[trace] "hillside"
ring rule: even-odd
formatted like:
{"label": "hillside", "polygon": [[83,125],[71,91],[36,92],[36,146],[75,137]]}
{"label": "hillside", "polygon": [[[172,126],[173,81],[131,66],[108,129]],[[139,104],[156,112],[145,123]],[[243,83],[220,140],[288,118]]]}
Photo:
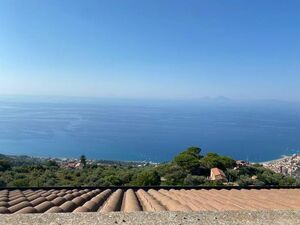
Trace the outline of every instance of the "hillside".
{"label": "hillside", "polygon": [[37,158],[26,156],[0,156],[0,187],[45,187],[68,186],[146,186],[153,185],[207,186],[218,186],[222,185],[231,186],[263,186],[278,185],[282,186],[291,185],[300,185],[300,180],[296,178],[278,173],[266,168],[259,164],[252,164],[245,162],[237,161],[229,157],[219,155],[215,153],[208,153],[205,155],[201,155],[201,149],[197,147],[191,147],[175,156],[173,160],[165,163],[157,164],[142,162],[127,162],[96,160],[88,160],[85,156],[81,156],[80,159],[55,159]]}

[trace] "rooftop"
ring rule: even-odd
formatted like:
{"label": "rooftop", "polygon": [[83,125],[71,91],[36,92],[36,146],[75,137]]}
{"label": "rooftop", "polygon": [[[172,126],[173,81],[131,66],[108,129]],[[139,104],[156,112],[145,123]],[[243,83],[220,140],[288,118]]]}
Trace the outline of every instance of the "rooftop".
{"label": "rooftop", "polygon": [[151,212],[166,211],[198,212],[203,211],[239,211],[248,210],[252,211],[261,210],[300,210],[300,189],[234,189],[177,189],[179,188],[169,189],[163,188],[159,189],[149,188],[151,189],[112,188],[98,189],[94,188],[80,189],[6,189],[0,190],[0,214],[46,213],[67,213],[72,212],[76,213],[83,212],[99,212],[104,213],[121,211],[126,213],[130,212],[143,211]]}

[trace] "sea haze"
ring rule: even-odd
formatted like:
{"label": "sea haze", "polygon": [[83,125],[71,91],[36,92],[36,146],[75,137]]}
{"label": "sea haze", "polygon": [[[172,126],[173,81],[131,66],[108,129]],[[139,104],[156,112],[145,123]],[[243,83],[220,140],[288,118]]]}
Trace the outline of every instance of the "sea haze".
{"label": "sea haze", "polygon": [[299,104],[271,101],[251,101],[246,102],[223,99],[204,99],[196,101],[151,101],[79,99],[75,100],[39,99],[29,100],[13,98],[9,99],[0,99],[0,154],[23,154],[37,156],[78,157],[82,154],[86,154],[88,158],[101,159],[130,160],[149,160],[159,162],[170,160],[174,155],[190,146],[200,146],[205,153],[211,151],[231,156],[237,159],[248,159],[252,161],[265,161],[277,158],[282,155],[300,152],[300,108]]}

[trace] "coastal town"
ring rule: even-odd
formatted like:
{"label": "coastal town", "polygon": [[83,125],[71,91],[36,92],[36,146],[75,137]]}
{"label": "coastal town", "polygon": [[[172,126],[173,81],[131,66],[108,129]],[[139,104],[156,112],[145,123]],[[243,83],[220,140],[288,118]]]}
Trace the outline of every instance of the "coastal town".
{"label": "coastal town", "polygon": [[[282,157],[283,158],[263,163],[262,164],[265,168],[269,169],[277,173],[294,177],[300,177],[300,154],[292,154],[294,155]],[[124,165],[130,165],[136,167],[143,167],[149,165],[157,165],[158,163],[143,161],[120,161],[100,160],[87,160],[86,163],[92,165],[92,164],[101,165],[105,165],[105,166],[109,165],[113,166]],[[83,166],[80,159],[59,159],[55,158],[54,160],[58,163],[60,167],[64,168],[77,169]],[[240,160],[236,160],[237,168],[254,164],[246,161]]]}
{"label": "coastal town", "polygon": [[[288,176],[291,176],[296,178],[300,178],[300,153],[294,154],[289,156],[285,156],[282,158],[266,162],[260,163],[262,165],[266,168],[278,173]],[[98,160],[86,159],[86,165],[109,166],[125,166],[140,167],[144,167],[150,165],[156,166],[160,164],[155,162],[149,161],[125,161],[103,160]],[[80,158],[64,158],[30,157],[30,158],[34,159],[38,159],[38,161],[55,161],[59,167],[63,168],[74,169],[80,169],[84,166]],[[249,166],[255,164],[254,162],[250,162],[243,160],[236,160],[236,169],[242,167]]]}
{"label": "coastal town", "polygon": [[149,161],[126,161],[116,160],[94,159],[88,159],[85,155],[81,155],[81,156],[77,158],[73,157],[72,158],[62,157],[50,157],[38,156],[16,155],[8,155],[0,154],[0,160],[2,159],[7,160],[13,163],[13,165],[23,166],[34,165],[41,165],[49,163],[55,163],[58,167],[68,169],[82,169],[84,165],[97,166],[107,166],[114,167],[123,166],[140,167],[144,167],[150,165],[154,166],[160,164],[155,162]]}
{"label": "coastal town", "polygon": [[263,163],[263,166],[277,173],[280,173],[284,175],[287,175],[295,177],[300,177],[300,154],[294,154],[291,156],[286,156],[280,159]]}
{"label": "coastal town", "polygon": [[[87,165],[106,166],[125,166],[140,167],[144,167],[150,165],[155,165],[159,164],[151,161],[127,161],[107,160],[101,160],[85,159],[85,164]],[[51,161],[55,161],[58,165],[58,166],[62,168],[75,169],[80,169],[84,166],[81,158],[49,158],[46,160]]]}

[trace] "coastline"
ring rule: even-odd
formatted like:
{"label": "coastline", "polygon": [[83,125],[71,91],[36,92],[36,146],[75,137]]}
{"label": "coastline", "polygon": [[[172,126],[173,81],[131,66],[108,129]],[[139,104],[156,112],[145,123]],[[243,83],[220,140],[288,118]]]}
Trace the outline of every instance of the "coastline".
{"label": "coastline", "polygon": [[[0,153],[0,156],[2,156],[14,159],[26,158],[28,159],[40,161],[44,161],[53,160],[58,162],[62,162],[79,161],[79,156],[78,158],[74,157],[66,157],[46,156],[25,155],[23,154],[18,155],[16,154],[6,154]],[[87,161],[91,164],[94,163],[107,164],[112,165],[112,164],[116,165],[119,164],[124,165],[128,164],[135,165],[147,165],[145,164],[152,165],[156,165],[161,164],[160,162],[156,162],[149,160],[123,160],[103,159],[93,159],[89,158]],[[249,162],[255,164],[257,163],[262,165],[266,165],[278,163],[285,160],[289,159],[295,156],[300,155],[300,152],[299,152],[289,155],[281,155],[279,158],[271,160],[257,162],[251,161]]]}
{"label": "coastline", "polygon": [[[72,157],[58,157],[52,156],[54,157],[47,156],[43,156],[21,155],[16,155],[4,154],[0,153],[0,159],[1,157],[5,158],[9,158],[13,160],[28,160],[33,161],[36,163],[42,163],[46,161],[55,161],[61,164],[68,163],[68,162],[79,163],[80,161],[79,156],[78,158]],[[144,160],[139,161],[135,160],[120,160],[100,159],[87,159],[87,163],[90,164],[114,165],[126,165],[139,166],[152,165],[156,165],[161,164],[156,162]]]}
{"label": "coastline", "polygon": [[276,160],[265,162],[262,165],[266,168],[270,169],[275,172],[278,173],[280,173],[284,175],[287,175],[295,177],[300,177],[300,155],[299,153],[295,153],[294,155],[288,156],[284,155],[282,158]]}
{"label": "coastline", "polygon": [[257,162],[260,164],[264,164],[262,165],[267,164],[278,162],[285,159],[292,157],[294,155],[281,155],[281,157],[276,159],[262,162]]}

